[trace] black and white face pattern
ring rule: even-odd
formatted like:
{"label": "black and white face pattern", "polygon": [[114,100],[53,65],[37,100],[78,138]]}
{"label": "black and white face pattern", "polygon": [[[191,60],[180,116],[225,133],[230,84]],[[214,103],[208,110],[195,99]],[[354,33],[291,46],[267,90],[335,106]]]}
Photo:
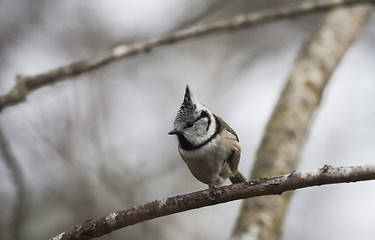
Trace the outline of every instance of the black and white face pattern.
{"label": "black and white face pattern", "polygon": [[180,144],[182,148],[191,149],[195,148],[199,146],[210,138],[215,133],[216,129],[216,121],[213,115],[210,110],[200,103],[191,92],[187,85],[185,93],[184,100],[178,113],[174,123],[175,129],[179,132],[177,135],[179,139]]}
{"label": "black and white face pattern", "polygon": [[209,129],[210,123],[211,125],[211,121],[210,119],[207,111],[203,110],[204,111],[201,111],[199,116],[195,119],[193,121],[189,121],[185,123],[185,127],[182,129],[182,133],[187,136],[191,135],[195,137],[195,138],[200,137],[202,137],[206,135]]}

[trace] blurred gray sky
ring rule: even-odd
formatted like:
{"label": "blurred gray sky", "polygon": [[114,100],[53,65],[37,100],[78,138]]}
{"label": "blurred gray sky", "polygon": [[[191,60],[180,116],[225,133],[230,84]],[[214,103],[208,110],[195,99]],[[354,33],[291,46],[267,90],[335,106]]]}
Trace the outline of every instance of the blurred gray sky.
{"label": "blurred gray sky", "polygon": [[[128,58],[70,80],[37,90],[31,94],[26,102],[4,110],[1,114],[0,123],[25,178],[26,190],[23,236],[28,239],[46,239],[72,227],[86,219],[102,216],[112,211],[124,209],[153,200],[207,188],[192,176],[178,154],[176,139],[167,135],[183,97],[184,87],[187,82],[197,97],[215,113],[225,119],[238,132],[243,148],[240,170],[248,174],[264,128],[300,47],[321,22],[321,13],[308,16],[279,21],[236,32],[217,34],[155,49],[149,53]],[[169,0],[157,2],[151,0],[135,1],[54,1],[0,0],[0,91],[5,94],[13,84],[16,74],[37,74],[74,61],[92,56],[123,42],[131,43],[200,21],[211,21],[275,5],[274,1],[185,1]],[[306,143],[298,170],[316,169],[326,164],[338,166],[347,165],[373,164],[375,155],[375,50],[375,18],[372,17],[365,30],[349,50],[330,81]],[[298,190],[294,195],[285,224],[284,239],[372,239],[375,234],[375,203],[374,181]],[[111,234],[102,239],[227,239],[238,212],[240,201],[183,213],[139,224]],[[4,161],[0,161],[0,227],[7,226],[15,196],[15,187]],[[292,1],[278,1],[279,4]]]}

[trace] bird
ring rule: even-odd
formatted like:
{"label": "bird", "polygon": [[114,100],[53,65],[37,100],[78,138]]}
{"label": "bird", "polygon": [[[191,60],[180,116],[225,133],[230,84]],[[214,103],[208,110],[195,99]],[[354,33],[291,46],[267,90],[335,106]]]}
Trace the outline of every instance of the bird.
{"label": "bird", "polygon": [[178,140],[178,151],[192,174],[196,179],[203,183],[208,185],[210,196],[216,197],[216,186],[222,185],[225,180],[229,178],[233,184],[245,182],[246,178],[238,169],[241,153],[241,146],[236,132],[221,118],[210,111],[205,105],[201,104],[191,91],[188,85],[186,85],[184,98],[180,108],[174,121],[174,128],[168,134],[177,136]]}

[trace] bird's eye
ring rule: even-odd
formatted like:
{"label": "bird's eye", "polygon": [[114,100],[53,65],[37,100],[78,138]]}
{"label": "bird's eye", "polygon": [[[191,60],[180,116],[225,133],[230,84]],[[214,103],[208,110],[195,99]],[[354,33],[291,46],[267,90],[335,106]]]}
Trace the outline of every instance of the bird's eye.
{"label": "bird's eye", "polygon": [[187,128],[189,128],[193,126],[195,124],[192,122],[188,122],[186,125]]}

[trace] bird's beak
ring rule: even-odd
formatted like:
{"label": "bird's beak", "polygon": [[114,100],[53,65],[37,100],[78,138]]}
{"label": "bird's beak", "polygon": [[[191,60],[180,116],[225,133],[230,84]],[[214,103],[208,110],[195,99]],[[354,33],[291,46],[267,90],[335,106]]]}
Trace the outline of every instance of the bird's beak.
{"label": "bird's beak", "polygon": [[171,130],[168,134],[170,135],[174,135],[179,133],[179,131],[175,129]]}

